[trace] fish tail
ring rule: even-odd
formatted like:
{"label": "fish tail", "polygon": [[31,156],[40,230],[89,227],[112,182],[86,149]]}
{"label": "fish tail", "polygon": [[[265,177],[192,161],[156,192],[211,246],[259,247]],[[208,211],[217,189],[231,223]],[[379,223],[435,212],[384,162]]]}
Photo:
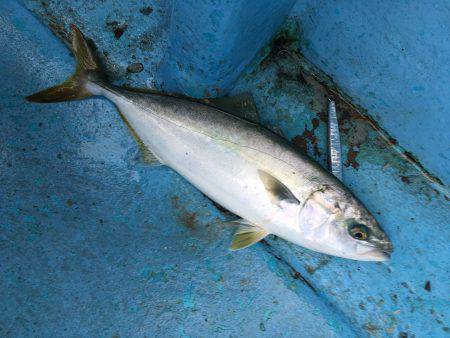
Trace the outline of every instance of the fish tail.
{"label": "fish tail", "polygon": [[103,77],[99,63],[92,49],[88,44],[81,31],[73,24],[70,26],[73,32],[72,39],[72,48],[76,61],[76,69],[74,74],[65,81],[57,85],[38,92],[25,98],[31,102],[47,103],[58,102],[81,99],[94,95],[94,94],[87,89],[87,84],[91,82],[96,82],[101,81]]}

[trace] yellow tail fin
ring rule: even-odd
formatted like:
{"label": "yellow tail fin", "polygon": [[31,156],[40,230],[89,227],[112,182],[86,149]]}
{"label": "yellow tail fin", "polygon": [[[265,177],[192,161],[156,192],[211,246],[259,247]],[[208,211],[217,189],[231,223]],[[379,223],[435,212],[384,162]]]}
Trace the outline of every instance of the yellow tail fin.
{"label": "yellow tail fin", "polygon": [[77,63],[75,74],[74,74],[65,81],[57,86],[51,87],[26,97],[27,101],[34,102],[44,103],[59,102],[80,99],[88,97],[92,95],[86,88],[85,86],[88,81],[94,81],[101,78],[101,74],[100,65],[93,52],[86,41],[82,33],[75,25],[70,25],[73,33],[72,40],[72,47]]}

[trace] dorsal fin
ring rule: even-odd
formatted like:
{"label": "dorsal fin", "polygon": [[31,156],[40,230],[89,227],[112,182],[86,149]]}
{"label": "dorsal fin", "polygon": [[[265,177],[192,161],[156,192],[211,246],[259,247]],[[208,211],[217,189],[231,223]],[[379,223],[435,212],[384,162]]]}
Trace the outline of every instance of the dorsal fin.
{"label": "dorsal fin", "polygon": [[259,115],[252,95],[248,92],[244,92],[236,95],[205,99],[204,102],[207,104],[215,107],[252,122],[257,123],[259,122]]}

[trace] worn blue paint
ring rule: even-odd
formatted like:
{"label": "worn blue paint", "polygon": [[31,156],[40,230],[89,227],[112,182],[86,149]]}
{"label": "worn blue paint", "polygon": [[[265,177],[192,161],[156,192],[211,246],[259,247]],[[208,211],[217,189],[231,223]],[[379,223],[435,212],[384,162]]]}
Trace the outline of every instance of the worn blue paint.
{"label": "worn blue paint", "polygon": [[[344,152],[348,152],[348,146],[357,140],[361,143],[357,157],[360,165],[357,170],[347,164],[344,168],[344,181],[370,209],[390,236],[396,248],[391,260],[385,263],[360,263],[329,257],[302,249],[281,240],[270,240],[269,244],[297,270],[316,286],[323,301],[342,310],[354,327],[360,328],[370,335],[385,336],[409,335],[438,337],[447,335],[449,318],[448,295],[449,250],[445,239],[449,236],[450,212],[446,198],[436,191],[414,166],[403,161],[395,149],[387,146],[380,140],[378,132],[374,130],[363,120],[345,119],[342,113],[350,111],[348,106],[342,103],[338,105],[341,123]],[[288,52],[276,53],[263,62],[247,76],[242,78],[235,89],[237,93],[251,88],[260,109],[261,121],[287,138],[295,140],[307,130],[319,137],[318,146],[320,152],[317,156],[310,147],[310,154],[325,166],[326,124],[321,122],[315,131],[311,121],[320,117],[327,107],[327,87],[314,79],[313,74],[326,84],[328,79],[288,48]],[[428,280],[432,286],[430,292],[424,289]],[[410,184],[404,182],[405,176]],[[313,145],[308,140],[308,147]]]}
{"label": "worn blue paint", "polygon": [[[386,263],[361,263],[317,254],[274,238],[243,251],[230,253],[227,249],[232,230],[221,223],[230,216],[219,212],[212,203],[175,173],[163,167],[151,168],[139,161],[137,146],[110,103],[102,99],[47,105],[32,105],[22,100],[25,95],[58,82],[72,72],[73,61],[67,49],[21,5],[13,0],[0,2],[0,74],[2,81],[0,88],[0,216],[0,336],[224,336],[348,337],[355,336],[445,336],[449,332],[448,280],[448,246],[450,210],[444,196],[436,192],[412,165],[404,161],[393,148],[386,146],[366,121],[345,117],[352,109],[345,103],[339,103],[344,152],[357,143],[357,170],[349,164],[344,168],[344,181],[372,211],[391,237],[396,249],[391,261]],[[175,72],[177,79],[168,78],[167,66],[177,57],[171,31],[176,23],[170,18],[171,6],[157,2],[131,3],[108,0],[102,8],[83,3],[24,1],[40,20],[60,30],[73,20],[96,42],[98,50],[112,76],[130,85],[163,88],[169,83],[191,95],[198,95],[214,82],[211,73],[203,78],[193,72],[203,89],[190,88],[187,74]],[[295,52],[296,44],[286,43],[258,56],[233,88],[233,92],[252,91],[260,111],[260,122],[301,146],[306,143],[310,155],[325,165],[326,126],[320,116],[326,109],[328,80]],[[145,70],[138,74],[126,73],[125,68],[132,62],[142,62]],[[193,54],[186,53],[184,62],[193,62],[196,70],[208,68]],[[237,74],[214,80],[224,89],[232,85]],[[114,38],[114,27],[125,23],[129,25],[119,39]],[[233,69],[250,56],[231,55]],[[211,13],[216,6],[222,8],[225,16],[232,17],[221,2],[204,7]],[[154,9],[148,16],[139,11],[149,5]],[[220,59],[210,52],[211,66]],[[199,37],[199,44],[215,34]],[[220,16],[213,16],[214,25],[220,24]],[[287,37],[299,36],[294,29]],[[201,30],[208,34],[207,24]]]}
{"label": "worn blue paint", "polygon": [[301,47],[307,58],[324,70],[359,104],[368,110],[399,142],[406,149],[415,154],[428,169],[446,183],[450,185],[450,134],[447,129],[450,124],[450,45],[447,40],[450,35],[450,5],[448,1],[398,1],[394,3],[382,0],[372,1],[346,1],[305,0],[297,3],[292,15],[297,16],[301,23]]}
{"label": "worn blue paint", "polygon": [[[11,0],[0,3],[2,31],[0,35],[1,84],[1,141],[0,248],[1,252],[0,331],[1,336],[146,336],[251,336],[258,334],[273,336],[295,336],[300,332],[318,332],[324,336],[352,336],[354,331],[343,317],[339,325],[331,324],[340,312],[315,301],[318,297],[302,282],[292,278],[291,270],[261,247],[232,254],[227,250],[232,230],[221,225],[224,218],[207,199],[180,177],[166,168],[150,168],[137,161],[137,146],[111,104],[101,98],[53,105],[31,105],[23,99],[29,92],[62,80],[72,71],[73,61],[67,49],[24,8]],[[106,31],[103,42],[108,39],[110,32]]]}

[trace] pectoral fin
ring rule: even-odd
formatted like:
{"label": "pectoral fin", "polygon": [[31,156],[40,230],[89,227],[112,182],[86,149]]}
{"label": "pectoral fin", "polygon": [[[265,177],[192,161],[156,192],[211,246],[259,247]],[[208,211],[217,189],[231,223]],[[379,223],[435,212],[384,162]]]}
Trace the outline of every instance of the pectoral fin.
{"label": "pectoral fin", "polygon": [[233,251],[245,248],[254,244],[258,242],[268,235],[268,232],[262,228],[245,220],[242,219],[237,221],[233,222],[239,224],[239,228],[234,235],[233,240],[230,246],[230,250],[234,250]]}
{"label": "pectoral fin", "polygon": [[270,174],[262,170],[258,170],[259,177],[263,183],[271,202],[279,206],[282,201],[293,204],[301,204],[298,200],[293,194],[289,188],[288,188],[276,178]]}
{"label": "pectoral fin", "polygon": [[259,115],[252,95],[248,92],[244,92],[236,95],[216,98],[206,99],[205,102],[210,105],[252,122],[259,123]]}

